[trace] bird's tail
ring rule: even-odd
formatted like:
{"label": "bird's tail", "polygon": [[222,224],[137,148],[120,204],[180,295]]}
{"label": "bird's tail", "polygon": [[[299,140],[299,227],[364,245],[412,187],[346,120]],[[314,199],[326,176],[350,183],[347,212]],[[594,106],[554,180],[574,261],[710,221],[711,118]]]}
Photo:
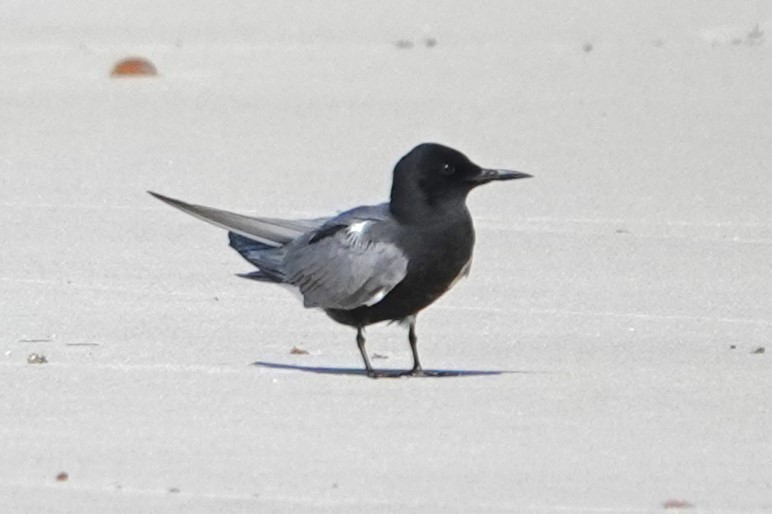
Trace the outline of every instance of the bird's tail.
{"label": "bird's tail", "polygon": [[284,255],[284,251],[282,247],[277,248],[248,238],[234,232],[228,232],[230,245],[235,250],[246,260],[258,268],[255,272],[238,275],[242,277],[255,280],[281,283],[285,282],[285,276],[282,270],[282,263]]}
{"label": "bird's tail", "polygon": [[307,231],[316,229],[326,222],[327,218],[292,220],[247,216],[219,209],[188,203],[153,192],[147,191],[154,197],[188,214],[229,231],[230,245],[249,262],[256,266],[259,270],[240,276],[257,280],[284,283],[286,278],[283,269],[283,261],[285,253],[284,245],[303,235]]}
{"label": "bird's tail", "polygon": [[207,222],[268,246],[279,247],[293,240],[307,231],[322,225],[327,219],[297,220],[288,220],[247,216],[219,209],[188,203],[153,192],[148,190],[148,193],[160,200],[188,214]]}

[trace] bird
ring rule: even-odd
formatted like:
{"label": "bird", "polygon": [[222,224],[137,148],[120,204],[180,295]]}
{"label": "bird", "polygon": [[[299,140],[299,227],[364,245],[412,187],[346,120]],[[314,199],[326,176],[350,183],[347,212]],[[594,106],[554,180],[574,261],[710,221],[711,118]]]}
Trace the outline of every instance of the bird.
{"label": "bird", "polygon": [[[517,171],[480,167],[458,150],[436,143],[421,143],[403,156],[394,167],[389,201],[378,205],[360,206],[330,217],[294,220],[249,216],[189,203],[149,191],[152,196],[188,214],[228,230],[230,246],[257,269],[239,276],[257,281],[288,285],[301,295],[304,307],[322,309],[332,320],[356,329],[356,342],[368,377],[430,375],[422,369],[417,348],[416,323],[417,314],[434,302],[470,272],[475,236],[473,220],[466,204],[468,192],[490,182],[527,178],[533,175]],[[396,372],[373,369],[366,350],[365,327],[379,322],[396,322],[407,326],[413,365],[410,370]]]}

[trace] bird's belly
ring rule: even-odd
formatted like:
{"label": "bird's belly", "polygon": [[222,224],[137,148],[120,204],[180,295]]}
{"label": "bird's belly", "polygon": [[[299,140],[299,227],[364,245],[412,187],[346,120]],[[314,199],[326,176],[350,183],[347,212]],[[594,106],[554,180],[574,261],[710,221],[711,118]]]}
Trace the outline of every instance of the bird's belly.
{"label": "bird's belly", "polygon": [[440,265],[425,269],[412,270],[404,280],[391,291],[378,303],[366,308],[366,315],[369,324],[387,320],[400,320],[417,313],[430,305],[451,288],[459,280],[468,273],[470,259],[462,266],[451,267]]}
{"label": "bird's belly", "polygon": [[414,270],[379,302],[371,306],[364,306],[351,310],[327,309],[326,313],[337,322],[352,326],[364,326],[382,321],[401,320],[417,313],[430,305],[452,287],[459,280],[468,273],[471,258],[464,266],[456,267],[452,269],[439,266],[431,270]]}
{"label": "bird's belly", "polygon": [[464,226],[460,236],[458,230],[451,237],[441,233],[426,233],[424,238],[414,238],[422,243],[406,251],[410,258],[406,277],[379,302],[369,306],[364,306],[351,310],[326,310],[327,314],[338,322],[354,326],[363,326],[383,321],[400,320],[417,313],[434,302],[469,272],[474,240],[474,233],[470,222]]}
{"label": "bird's belly", "polygon": [[[451,288],[462,278],[467,274],[471,261],[471,257],[461,266],[446,266],[442,262],[423,270],[416,270],[409,274],[405,281],[399,285],[392,292],[401,293],[399,299],[406,303],[417,306],[419,310],[427,306]],[[397,291],[398,287],[402,290]]]}

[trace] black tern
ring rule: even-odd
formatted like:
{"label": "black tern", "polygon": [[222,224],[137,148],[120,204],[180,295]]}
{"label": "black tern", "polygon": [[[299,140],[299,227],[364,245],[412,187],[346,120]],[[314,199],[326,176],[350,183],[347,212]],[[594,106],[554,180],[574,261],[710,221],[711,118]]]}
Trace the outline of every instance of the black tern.
{"label": "black tern", "polygon": [[356,328],[356,340],[368,377],[393,375],[373,369],[365,349],[364,328],[369,325],[384,321],[406,323],[414,367],[400,375],[425,375],[419,360],[415,327],[417,314],[435,301],[470,271],[475,235],[472,219],[466,204],[467,194],[476,187],[490,182],[526,178],[532,175],[516,171],[481,168],[457,150],[436,143],[423,143],[409,152],[395,165],[389,203],[372,206],[360,206],[329,218],[294,220],[246,216],[222,210],[187,203],[149,191],[151,195],[189,214],[229,231],[230,246],[258,270],[240,276],[258,281],[291,285],[299,290],[305,307],[323,309],[334,321]]}

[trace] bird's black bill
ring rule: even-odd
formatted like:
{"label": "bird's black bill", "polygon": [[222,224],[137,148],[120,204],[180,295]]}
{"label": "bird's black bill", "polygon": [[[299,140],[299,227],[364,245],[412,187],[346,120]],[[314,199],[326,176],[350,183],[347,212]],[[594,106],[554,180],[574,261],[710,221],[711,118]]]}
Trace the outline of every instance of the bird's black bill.
{"label": "bird's black bill", "polygon": [[511,170],[491,169],[481,169],[479,174],[469,178],[470,181],[478,183],[486,183],[491,181],[504,180],[510,180],[533,177],[532,175],[525,173]]}

